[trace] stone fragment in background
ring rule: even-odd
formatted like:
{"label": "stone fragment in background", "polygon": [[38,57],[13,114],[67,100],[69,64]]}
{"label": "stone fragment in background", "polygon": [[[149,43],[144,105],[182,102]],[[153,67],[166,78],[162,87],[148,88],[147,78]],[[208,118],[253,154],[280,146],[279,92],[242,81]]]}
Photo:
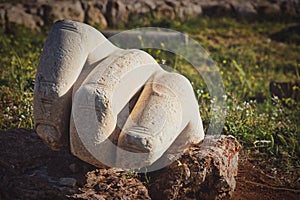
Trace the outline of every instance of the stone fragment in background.
{"label": "stone fragment in background", "polygon": [[[26,10],[22,4],[18,4],[9,6],[7,3],[6,17],[7,23],[11,24],[10,23],[19,25],[23,25],[28,28],[33,29],[39,29],[40,26],[43,25],[43,22],[41,18],[35,15],[30,14],[25,11]],[[2,15],[4,14],[3,12]]]}
{"label": "stone fragment in background", "polygon": [[58,20],[68,19],[80,22],[84,22],[84,18],[85,14],[81,4],[80,1],[74,0],[66,1],[68,0],[57,1],[59,0],[56,0],[52,1],[47,1],[40,6],[43,8],[43,16],[42,16],[45,22],[45,24],[54,24],[52,23]]}
{"label": "stone fragment in background", "polygon": [[116,27],[121,25],[127,23],[129,13],[128,13],[125,5],[124,4],[121,0],[109,0],[106,6],[106,16],[108,23],[109,26],[112,27]]}
{"label": "stone fragment in background", "polygon": [[85,2],[85,1],[83,2],[84,6],[83,6],[85,10],[85,17],[84,22],[92,26],[94,26],[98,28],[99,29],[103,29],[107,27],[107,21],[104,15],[99,7],[96,3],[97,2]]}
{"label": "stone fragment in background", "polygon": [[236,186],[235,176],[237,176],[238,166],[238,157],[241,146],[235,137],[231,136],[219,135],[220,136],[207,135],[202,143],[191,146],[187,152],[177,161],[163,169],[147,174],[149,181],[150,179],[149,188],[149,192],[152,199],[190,199],[190,197],[197,199],[209,200],[214,199],[214,200],[229,199]]}

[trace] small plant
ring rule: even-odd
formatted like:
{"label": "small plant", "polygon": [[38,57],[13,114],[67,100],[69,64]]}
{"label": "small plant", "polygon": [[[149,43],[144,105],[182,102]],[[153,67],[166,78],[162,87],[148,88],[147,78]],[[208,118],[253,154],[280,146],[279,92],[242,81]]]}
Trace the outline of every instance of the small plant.
{"label": "small plant", "polygon": [[133,171],[127,171],[125,177],[128,179],[134,178],[136,175],[137,174]]}

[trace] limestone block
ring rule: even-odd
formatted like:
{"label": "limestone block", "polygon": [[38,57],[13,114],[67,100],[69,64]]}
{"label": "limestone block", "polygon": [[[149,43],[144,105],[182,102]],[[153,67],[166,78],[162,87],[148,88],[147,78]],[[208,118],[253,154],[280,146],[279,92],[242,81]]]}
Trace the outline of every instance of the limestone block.
{"label": "limestone block", "polygon": [[117,166],[123,168],[132,168],[137,169],[155,164],[159,167],[163,162],[173,161],[192,143],[199,143],[204,137],[204,133],[196,99],[189,81],[179,74],[165,72],[150,55],[143,51],[134,49],[128,50],[119,49],[109,42],[99,31],[82,23],[65,20],[56,23],[51,30],[45,44],[37,72],[34,96],[34,107],[35,129],[38,134],[52,149],[57,150],[64,146],[70,146],[72,153],[81,159],[96,166]]}

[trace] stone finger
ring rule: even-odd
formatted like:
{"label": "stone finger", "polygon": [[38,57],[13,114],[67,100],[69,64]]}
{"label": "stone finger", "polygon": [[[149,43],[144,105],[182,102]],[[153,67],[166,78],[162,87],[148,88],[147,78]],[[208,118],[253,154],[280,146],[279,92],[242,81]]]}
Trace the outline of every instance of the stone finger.
{"label": "stone finger", "polygon": [[45,43],[38,68],[36,78],[34,92],[34,111],[35,129],[38,134],[52,149],[57,150],[62,146],[67,146],[68,144],[69,120],[70,122],[71,103],[72,87],[79,75],[90,53],[96,48],[99,43],[100,43],[107,39],[99,32],[95,29],[85,24],[68,20],[63,20],[55,23],[52,28]]}
{"label": "stone finger", "polygon": [[[147,82],[142,93],[124,126],[118,140],[118,144],[119,148],[117,154],[117,158],[118,166],[124,168],[134,168],[136,169],[152,165],[156,161],[170,148],[172,144],[179,145],[178,149],[183,148],[187,148],[191,143],[200,141],[204,136],[202,125],[197,102],[194,95],[193,90],[188,80],[179,74],[171,73],[161,71],[155,73]],[[168,152],[174,152],[174,147]]]}
{"label": "stone finger", "polygon": [[140,50],[120,50],[115,52],[98,64],[95,68],[87,77],[77,91],[75,91],[72,107],[72,117],[70,129],[71,147],[72,153],[83,160],[98,166],[102,164],[109,165],[114,165],[115,159],[114,154],[116,150],[116,145],[111,142],[109,138],[114,132],[116,128],[119,113],[123,110],[133,96],[137,93],[152,74],[156,71],[161,70],[160,66],[156,62],[150,55]]}

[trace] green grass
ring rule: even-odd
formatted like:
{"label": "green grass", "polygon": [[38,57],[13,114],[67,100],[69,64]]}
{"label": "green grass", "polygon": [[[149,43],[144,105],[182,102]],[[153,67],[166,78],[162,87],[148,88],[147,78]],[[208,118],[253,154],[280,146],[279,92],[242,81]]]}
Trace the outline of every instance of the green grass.
{"label": "green grass", "polygon": [[[272,98],[269,91],[269,84],[271,80],[280,81],[299,81],[300,63],[299,57],[300,47],[299,43],[291,41],[287,43],[271,40],[270,36],[295,23],[294,21],[267,21],[257,20],[251,23],[247,21],[239,21],[229,18],[212,19],[205,17],[187,22],[161,20],[163,21],[132,22],[127,28],[146,25],[159,25],[187,33],[207,50],[219,68],[226,90],[227,115],[223,133],[236,136],[246,150],[267,161],[266,165],[278,166],[286,170],[294,171],[299,168],[300,144],[300,103],[289,99],[282,99]],[[0,81],[0,129],[7,129],[13,127],[33,128],[32,105],[34,78],[40,55],[47,32],[34,32],[19,28],[9,33],[0,32],[1,46],[0,52],[1,56]],[[209,122],[211,99],[205,84],[192,67],[180,57],[166,52],[153,50],[148,50],[160,63],[165,62],[171,66],[175,66],[177,71],[188,77],[192,83],[199,102],[201,115],[206,128]]]}
{"label": "green grass", "polygon": [[45,37],[42,33],[35,33],[29,30],[24,29],[21,27],[15,27],[14,31],[4,34],[1,30],[0,35],[0,44],[2,48],[0,50],[1,59],[0,72],[0,129],[6,129],[14,127],[32,128],[33,126],[32,108],[33,90],[35,75],[40,55]]}

